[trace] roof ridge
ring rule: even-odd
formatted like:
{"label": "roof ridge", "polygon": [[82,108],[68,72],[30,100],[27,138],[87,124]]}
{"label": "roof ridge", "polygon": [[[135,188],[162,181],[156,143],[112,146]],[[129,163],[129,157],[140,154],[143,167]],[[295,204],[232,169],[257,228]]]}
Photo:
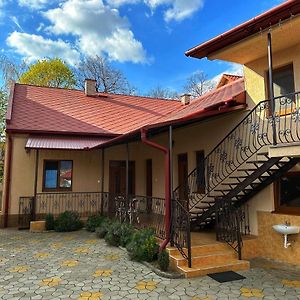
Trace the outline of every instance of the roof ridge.
{"label": "roof ridge", "polygon": [[[103,92],[99,91],[101,92],[97,92],[97,96],[98,94],[101,98],[101,95],[105,95],[104,96],[108,95],[115,96],[113,95],[124,97],[132,97],[150,99],[157,100],[170,101],[177,102],[180,100],[176,99],[157,98],[154,97],[141,95],[135,95],[116,93],[107,93]],[[14,83],[17,85],[33,87],[40,88],[53,89],[71,91],[80,92],[84,93],[84,90],[73,88],[52,87],[48,86],[43,86],[31,84],[18,83]]]}

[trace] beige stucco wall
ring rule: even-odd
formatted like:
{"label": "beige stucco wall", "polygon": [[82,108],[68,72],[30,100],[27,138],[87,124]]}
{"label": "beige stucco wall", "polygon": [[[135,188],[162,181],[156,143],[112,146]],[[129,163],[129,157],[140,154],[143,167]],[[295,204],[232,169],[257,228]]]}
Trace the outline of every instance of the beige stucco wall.
{"label": "beige stucco wall", "polygon": [[[72,191],[77,192],[95,192],[100,191],[100,175],[101,170],[100,157],[101,153],[99,150],[91,151],[52,151],[40,150],[37,191],[42,193],[43,171],[44,159],[58,159],[73,160],[73,184]],[[11,179],[10,198],[9,215],[17,215],[19,207],[18,208],[19,197],[34,196],[34,190],[35,167],[36,157],[36,150],[25,151],[25,147],[28,136],[24,135],[12,135],[12,141],[13,145],[12,160]],[[5,175],[7,172],[7,162],[6,160],[5,169]],[[4,202],[3,200],[2,209],[2,215],[4,212]],[[4,200],[6,192],[4,188],[3,195]]]}
{"label": "beige stucco wall", "polygon": [[[264,57],[249,63],[244,66],[245,83],[247,94],[247,103],[251,106],[263,100],[267,99],[267,91],[265,83],[267,71],[268,71],[268,60],[267,56]],[[300,44],[296,46],[273,54],[273,67],[274,69],[293,63],[294,71],[295,88],[298,92],[300,89]],[[266,53],[267,55],[267,48]]]}

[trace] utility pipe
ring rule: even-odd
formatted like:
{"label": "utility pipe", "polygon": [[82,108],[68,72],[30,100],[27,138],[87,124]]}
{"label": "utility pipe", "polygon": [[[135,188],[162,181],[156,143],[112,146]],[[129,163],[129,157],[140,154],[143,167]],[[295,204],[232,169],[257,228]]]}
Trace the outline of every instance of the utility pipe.
{"label": "utility pipe", "polygon": [[147,135],[147,129],[142,127],[141,132],[141,139],[143,143],[149,146],[159,150],[163,152],[164,153],[165,167],[165,205],[165,228],[166,236],[165,240],[161,243],[160,247],[160,251],[161,251],[166,248],[167,245],[170,241],[170,233],[171,205],[170,184],[170,153],[169,149],[152,141],[148,140]]}
{"label": "utility pipe", "polygon": [[8,144],[7,155],[7,161],[5,165],[7,169],[6,173],[5,186],[5,200],[4,219],[4,228],[7,228],[8,224],[9,204],[10,194],[11,178],[12,152],[13,149],[12,138],[9,134],[7,137]]}

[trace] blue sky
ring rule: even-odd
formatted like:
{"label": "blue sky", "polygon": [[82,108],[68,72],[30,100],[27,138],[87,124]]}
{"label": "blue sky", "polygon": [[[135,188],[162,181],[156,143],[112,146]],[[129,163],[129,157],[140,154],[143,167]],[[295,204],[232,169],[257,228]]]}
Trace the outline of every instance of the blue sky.
{"label": "blue sky", "polygon": [[77,64],[84,55],[105,55],[113,65],[122,70],[131,83],[138,89],[138,93],[142,94],[157,86],[166,87],[181,92],[187,77],[198,70],[204,71],[210,79],[223,72],[232,72],[239,71],[239,67],[225,63],[194,59],[185,57],[184,52],[190,48],[215,36],[249,19],[282,2],[278,0],[263,0],[259,1],[247,0],[216,1],[202,0],[52,0],[0,0],[0,48],[3,53],[15,60],[26,59],[31,62],[46,57],[60,57],[73,66]]}

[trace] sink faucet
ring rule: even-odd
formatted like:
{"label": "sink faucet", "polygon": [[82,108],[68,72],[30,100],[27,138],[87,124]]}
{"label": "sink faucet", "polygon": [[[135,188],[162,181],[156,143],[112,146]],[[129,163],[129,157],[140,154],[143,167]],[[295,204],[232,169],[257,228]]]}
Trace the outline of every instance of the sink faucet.
{"label": "sink faucet", "polygon": [[285,223],[286,226],[290,226],[290,222],[286,220]]}

